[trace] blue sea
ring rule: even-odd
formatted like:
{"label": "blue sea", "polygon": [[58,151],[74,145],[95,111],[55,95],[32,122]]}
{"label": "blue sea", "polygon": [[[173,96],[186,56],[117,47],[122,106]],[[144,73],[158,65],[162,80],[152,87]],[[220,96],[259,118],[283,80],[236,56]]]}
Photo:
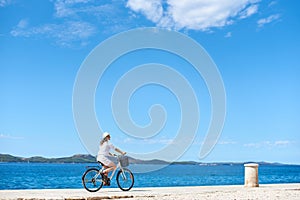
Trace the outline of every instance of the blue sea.
{"label": "blue sea", "polygon": [[[61,189],[66,188],[83,188],[81,181],[81,178],[87,167],[94,164],[57,164],[35,163],[0,163],[0,189],[46,189],[57,188]],[[209,166],[191,165],[179,165],[170,165],[164,168],[154,172],[144,173],[135,173],[135,182],[134,187],[156,187],[181,186],[236,185],[244,185],[244,166],[242,165]],[[259,165],[259,183],[262,184],[289,183],[300,183],[300,165]],[[143,166],[132,165],[128,167],[134,171],[134,167],[143,167]],[[117,187],[116,182],[114,177],[111,187]]]}

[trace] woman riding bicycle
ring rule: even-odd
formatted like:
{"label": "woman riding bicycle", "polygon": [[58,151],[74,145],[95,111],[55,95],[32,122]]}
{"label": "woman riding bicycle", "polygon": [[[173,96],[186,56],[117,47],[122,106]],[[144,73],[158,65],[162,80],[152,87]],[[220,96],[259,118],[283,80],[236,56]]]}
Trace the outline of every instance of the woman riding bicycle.
{"label": "woman riding bicycle", "polygon": [[108,157],[112,155],[109,151],[114,150],[119,153],[123,155],[127,154],[126,153],[115,147],[113,144],[109,143],[109,141],[111,138],[110,133],[106,132],[104,132],[102,138],[102,139],[100,142],[100,146],[97,157],[97,161],[101,163],[106,169],[103,171],[103,175],[104,173],[106,179],[108,179],[107,176],[109,172],[116,169],[116,167],[115,163],[111,161]]}

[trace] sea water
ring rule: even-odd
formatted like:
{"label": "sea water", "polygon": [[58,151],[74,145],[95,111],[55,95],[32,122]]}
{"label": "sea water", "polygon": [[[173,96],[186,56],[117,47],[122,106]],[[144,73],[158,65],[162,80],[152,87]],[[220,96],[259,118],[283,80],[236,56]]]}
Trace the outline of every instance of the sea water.
{"label": "sea water", "polygon": [[[97,164],[60,164],[38,163],[0,163],[0,189],[42,189],[83,188],[81,178],[86,169],[87,166],[97,166]],[[217,166],[189,165],[176,164],[174,165],[170,165],[157,171],[146,173],[134,173],[135,182],[134,187],[159,187],[182,186],[226,185],[244,185],[244,165],[215,165]],[[300,183],[300,165],[259,165],[259,183],[262,184],[285,183]],[[128,167],[133,171],[136,168],[147,167],[147,165],[132,165]],[[117,187],[117,185],[114,176],[110,187]]]}

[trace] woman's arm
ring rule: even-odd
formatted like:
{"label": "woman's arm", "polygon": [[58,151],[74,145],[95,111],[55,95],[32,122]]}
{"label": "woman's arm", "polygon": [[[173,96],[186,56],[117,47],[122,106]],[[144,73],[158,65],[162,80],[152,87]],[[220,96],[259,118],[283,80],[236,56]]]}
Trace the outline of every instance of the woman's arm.
{"label": "woman's arm", "polygon": [[123,155],[127,154],[125,153],[127,152],[124,152],[117,148],[115,148],[115,151]]}

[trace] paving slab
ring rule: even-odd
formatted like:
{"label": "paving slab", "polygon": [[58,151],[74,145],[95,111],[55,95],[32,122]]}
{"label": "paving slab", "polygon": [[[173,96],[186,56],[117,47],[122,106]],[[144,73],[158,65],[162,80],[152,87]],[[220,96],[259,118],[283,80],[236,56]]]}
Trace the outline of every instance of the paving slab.
{"label": "paving slab", "polygon": [[189,200],[196,199],[269,199],[300,200],[300,183],[294,184],[280,184],[260,185],[260,187],[250,188],[246,188],[240,185],[222,186],[211,186],[165,187],[156,187],[134,188],[127,192],[122,191],[118,188],[103,188],[97,192],[92,193],[87,191],[84,189],[45,189],[37,190],[39,189],[31,190],[0,190],[0,199],[7,200],[11,199],[24,200],[48,200],[52,199],[69,200],[90,200],[113,199],[148,199],[152,200],[165,199],[185,199]]}

